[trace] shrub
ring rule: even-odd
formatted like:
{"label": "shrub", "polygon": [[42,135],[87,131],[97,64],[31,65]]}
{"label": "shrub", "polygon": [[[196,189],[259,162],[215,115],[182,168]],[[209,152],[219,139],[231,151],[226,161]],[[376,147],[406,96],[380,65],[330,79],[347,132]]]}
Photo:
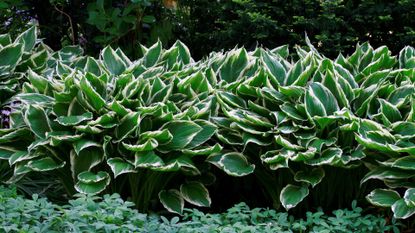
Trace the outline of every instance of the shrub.
{"label": "shrub", "polygon": [[30,199],[26,199],[16,194],[15,190],[0,187],[0,220],[2,232],[178,232],[182,233],[199,232],[334,232],[384,232],[392,230],[397,233],[403,225],[395,220],[388,224],[383,217],[362,213],[362,209],[353,204],[351,210],[346,209],[334,211],[332,215],[326,215],[321,211],[313,213],[308,211],[305,219],[296,219],[286,213],[279,213],[274,210],[262,209],[251,209],[243,203],[237,205],[222,214],[205,214],[197,210],[186,209],[183,219],[176,217],[169,219],[163,216],[142,214],[131,208],[134,204],[130,202],[125,202],[116,194],[103,196],[103,198],[80,195],[74,200],[70,200],[69,204],[60,206],[49,202],[44,198],[39,198],[36,194]]}
{"label": "shrub", "polygon": [[[349,168],[366,166],[370,170],[361,182],[376,179],[383,181],[388,188],[382,185],[367,196],[372,204],[392,208],[396,218],[406,218],[415,213],[413,181],[413,131],[415,127],[413,103],[414,49],[406,46],[396,58],[386,47],[374,49],[367,43],[360,45],[352,55],[331,60],[323,56],[308,41],[309,51],[296,47],[298,59],[289,58],[288,45],[270,50],[260,48],[248,53],[243,47],[224,53],[211,53],[207,59],[195,62],[184,44],[177,42],[169,49],[163,49],[160,42],[149,48],[143,47],[144,58],[131,62],[120,49],[104,48],[99,58],[72,56],[70,61],[47,64],[49,73],[45,74],[30,70],[26,72],[27,80],[16,100],[22,103],[11,119],[12,129],[1,131],[1,158],[6,159],[14,169],[13,182],[30,172],[43,172],[54,171],[53,175],[60,177],[69,193],[77,192],[95,194],[105,191],[112,192],[127,192],[141,210],[146,210],[157,195],[169,211],[182,213],[185,201],[197,206],[210,206],[211,200],[206,186],[212,183],[212,164],[231,176],[242,177],[256,172],[286,170],[290,174],[284,182],[284,188],[277,190],[268,178],[257,176],[275,202],[281,201],[283,208],[291,209],[303,200],[324,179],[326,167]],[[61,58],[67,56],[62,51],[56,55]]]}

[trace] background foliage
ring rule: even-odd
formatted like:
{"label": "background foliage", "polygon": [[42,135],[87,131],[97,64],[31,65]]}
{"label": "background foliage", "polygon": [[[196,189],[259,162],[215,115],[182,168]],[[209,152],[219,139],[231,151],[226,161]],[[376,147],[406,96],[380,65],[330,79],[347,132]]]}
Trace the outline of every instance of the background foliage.
{"label": "background foliage", "polygon": [[357,42],[369,41],[373,46],[387,45],[394,54],[402,48],[415,42],[414,26],[415,2],[410,0],[371,0],[367,1],[349,0],[308,0],[304,1],[260,0],[234,0],[230,1],[190,0],[131,0],[127,1],[115,0],[108,1],[96,0],[52,0],[48,1],[6,0],[0,4],[0,22],[4,25],[0,29],[0,33],[10,32],[15,35],[25,29],[29,20],[37,19],[45,42],[55,50],[72,43],[81,44],[88,54],[95,55],[106,45],[120,46],[131,57],[135,58],[141,55],[136,45],[140,43],[147,45],[153,44],[159,37],[164,44],[171,45],[178,38],[188,45],[197,60],[212,51],[218,51],[222,49],[230,49],[237,45],[252,49],[258,44],[270,48],[283,44],[304,44],[304,33],[306,32],[312,41],[319,44],[320,51],[327,56],[332,57],[337,56],[339,52],[350,53]]}

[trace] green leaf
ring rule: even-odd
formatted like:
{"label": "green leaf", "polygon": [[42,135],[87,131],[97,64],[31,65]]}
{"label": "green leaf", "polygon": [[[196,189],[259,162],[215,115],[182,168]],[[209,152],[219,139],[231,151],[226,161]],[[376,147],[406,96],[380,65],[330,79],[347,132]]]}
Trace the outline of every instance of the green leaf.
{"label": "green leaf", "polygon": [[0,49],[0,57],[3,59],[0,59],[0,67],[7,67],[9,71],[10,70],[14,68],[18,63],[21,59],[23,52],[23,48],[24,48],[23,44],[18,43],[14,43],[1,48]]}
{"label": "green leaf", "polygon": [[159,39],[157,43],[156,43],[148,49],[143,58],[143,64],[147,67],[151,67],[155,65],[158,61],[161,55],[162,45]]}
{"label": "green leaf", "polygon": [[254,169],[255,169],[255,165],[249,163],[246,157],[242,154],[235,152],[231,152],[222,155],[219,162],[218,163],[221,168],[229,175],[234,176],[245,176],[250,174],[253,173]]}
{"label": "green leaf", "polygon": [[372,204],[377,206],[386,207],[390,207],[397,201],[401,198],[399,194],[395,191],[394,190],[382,189],[376,189],[366,196],[366,199]]}
{"label": "green leaf", "polygon": [[309,117],[318,116],[326,116],[331,115],[339,109],[337,102],[334,96],[330,91],[330,90],[325,87],[319,83],[311,83],[306,93],[305,98],[305,105],[306,111]]}
{"label": "green leaf", "polygon": [[270,56],[270,55],[268,52],[264,51],[261,54],[261,58],[263,62],[268,70],[274,77],[278,82],[279,84],[283,84],[286,76],[286,71],[284,67],[279,61],[279,60],[274,57]]}
{"label": "green leaf", "polygon": [[107,164],[110,166],[115,178],[120,175],[126,173],[131,173],[136,172],[134,166],[131,164],[125,161],[124,159],[118,157],[116,158],[112,158],[107,160]]}
{"label": "green leaf", "polygon": [[61,168],[65,166],[66,162],[64,161],[63,161],[60,163],[56,163],[53,159],[49,157],[45,157],[45,158],[30,161],[26,166],[33,170],[34,171],[42,172],[49,171]]}
{"label": "green leaf", "polygon": [[410,217],[414,214],[415,214],[415,206],[412,206],[408,205],[404,199],[401,199],[397,201],[392,205],[392,210],[394,214],[394,217],[398,219],[406,219]]}
{"label": "green leaf", "polygon": [[136,152],[147,151],[151,151],[155,149],[158,145],[158,141],[152,138],[150,138],[142,144],[130,145],[132,144],[127,144],[123,142],[122,143],[123,146],[128,150]]}
{"label": "green leaf", "polygon": [[89,184],[90,183],[95,183],[100,181],[105,180],[109,178],[109,174],[105,172],[101,171],[97,173],[95,173],[88,171],[84,171],[86,172],[79,173],[77,177],[79,181]]}
{"label": "green leaf", "polygon": [[61,116],[56,119],[56,121],[60,124],[64,126],[72,126],[77,125],[84,121],[91,120],[93,116],[92,113],[88,112],[84,113],[84,114],[76,116]]}
{"label": "green leaf", "polygon": [[102,145],[94,141],[86,139],[82,139],[77,141],[73,144],[74,148],[74,149],[77,155],[79,155],[81,152],[83,150],[90,147],[102,147]]}
{"label": "green leaf", "polygon": [[26,123],[34,134],[38,137],[40,138],[44,138],[46,137],[46,133],[51,131],[49,120],[44,110],[44,109],[39,106],[35,105],[29,105],[25,113],[24,119]]}
{"label": "green leaf", "polygon": [[198,182],[189,182],[185,184],[182,184],[180,187],[181,196],[188,202],[194,205],[202,207],[210,207],[211,203],[211,201],[208,190],[206,188],[202,183]]}
{"label": "green leaf", "polygon": [[398,109],[393,105],[385,100],[381,99],[378,99],[381,105],[380,112],[392,123],[402,120],[402,117]]}
{"label": "green leaf", "polygon": [[312,185],[312,187],[314,187],[319,183],[321,182],[325,175],[324,169],[320,167],[319,168],[315,168],[310,171],[300,171],[295,174],[294,180],[298,182],[303,182],[308,183]]}
{"label": "green leaf", "polygon": [[196,147],[204,143],[210,139],[215,133],[217,129],[217,126],[214,124],[204,120],[196,120],[195,123],[199,125],[202,129],[195,135],[190,143],[186,145],[186,148],[189,149]]}
{"label": "green leaf", "polygon": [[380,166],[378,166],[365,175],[361,181],[361,184],[371,179],[387,180],[392,179],[407,179],[415,176],[415,175],[412,171],[404,170],[396,168],[392,168]]}
{"label": "green leaf", "polygon": [[247,52],[244,48],[234,51],[230,52],[227,57],[225,61],[220,69],[220,78],[228,83],[231,83],[237,80],[241,75],[243,71],[246,67],[248,63],[248,56]]}
{"label": "green leaf", "polygon": [[140,117],[139,113],[133,112],[131,112],[121,119],[120,123],[115,129],[115,135],[118,140],[119,141],[115,141],[118,142],[129,136],[131,134],[138,128],[141,121],[141,117]]}
{"label": "green leaf", "polygon": [[404,198],[408,205],[415,207],[415,188],[410,188],[405,191]]}
{"label": "green leaf", "polygon": [[[172,140],[165,144],[159,147],[160,149],[165,150],[176,150],[185,148],[202,130],[203,132],[203,128],[194,122],[181,120],[174,120],[176,121],[171,121],[162,126],[161,130],[167,129],[171,134],[173,136]],[[202,140],[202,137],[207,135],[201,135]]]}
{"label": "green leaf", "polygon": [[37,35],[36,27],[34,26],[32,26],[21,34],[16,38],[16,42],[23,44],[24,44],[24,52],[30,52],[34,47],[36,43]]}
{"label": "green leaf", "polygon": [[[76,183],[75,188],[77,191],[81,193],[94,195],[99,193],[105,190],[105,188],[109,185],[110,181],[110,178],[108,173],[104,172],[101,171],[96,174],[91,172],[85,171],[87,172],[80,173],[78,176],[79,181]],[[88,182],[83,182],[83,181],[87,181]]]}
{"label": "green leaf", "polygon": [[158,195],[160,200],[162,204],[169,212],[176,213],[181,215],[183,211],[184,206],[184,202],[183,198],[178,190],[172,189],[167,191],[165,190],[160,191]]}
{"label": "green leaf", "polygon": [[127,67],[127,66],[117,53],[109,46],[106,46],[101,52],[101,57],[107,69],[114,75],[119,75],[124,72]]}
{"label": "green leaf", "polygon": [[83,77],[80,82],[80,86],[82,91],[85,95],[88,101],[88,104],[92,106],[96,111],[100,111],[106,104],[105,100],[102,97],[93,87],[89,81],[84,77]]}
{"label": "green leaf", "polygon": [[289,184],[283,188],[280,194],[280,200],[283,206],[286,210],[293,208],[299,204],[307,195],[308,197],[309,192],[308,188],[305,186],[298,186]]}
{"label": "green leaf", "polygon": [[135,156],[134,165],[137,168],[147,168],[160,167],[164,165],[164,163],[162,159],[153,152],[155,151],[145,151],[141,152],[136,152]]}

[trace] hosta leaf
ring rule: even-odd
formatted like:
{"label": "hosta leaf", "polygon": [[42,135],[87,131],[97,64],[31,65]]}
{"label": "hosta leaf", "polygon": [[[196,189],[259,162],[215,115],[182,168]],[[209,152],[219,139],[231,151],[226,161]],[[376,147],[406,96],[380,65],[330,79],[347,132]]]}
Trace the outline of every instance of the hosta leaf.
{"label": "hosta leaf", "polygon": [[172,190],[162,190],[158,195],[161,202],[164,207],[169,211],[173,213],[182,214],[184,206],[184,202],[183,198],[181,194],[178,190],[170,189]]}
{"label": "hosta leaf", "polygon": [[275,57],[271,56],[268,52],[264,51],[261,54],[261,58],[266,67],[269,71],[275,78],[278,82],[279,84],[283,84],[286,76],[286,71],[284,67]]}
{"label": "hosta leaf", "polygon": [[243,48],[229,53],[227,58],[223,64],[220,70],[220,78],[228,83],[231,83],[237,80],[240,76],[242,72],[246,67],[248,63],[248,55],[247,51]]}
{"label": "hosta leaf", "polygon": [[319,157],[315,157],[312,159],[305,161],[306,164],[314,166],[318,166],[326,164],[334,165],[341,157],[343,152],[342,151],[340,148],[329,148],[321,152]]}
{"label": "hosta leaf", "polygon": [[9,161],[9,165],[11,166],[18,162],[30,159],[34,157],[36,157],[36,155],[32,154],[32,155],[27,152],[29,151],[17,151],[10,156]]}
{"label": "hosta leaf", "polygon": [[152,138],[151,138],[144,142],[145,143],[133,145],[122,142],[122,145],[128,150],[136,152],[145,151],[150,151],[155,149],[158,145],[158,141]]}
{"label": "hosta leaf", "polygon": [[321,182],[325,175],[324,169],[320,167],[319,168],[315,168],[310,171],[300,171],[295,174],[294,180],[298,182],[303,182],[308,183],[312,185],[312,187],[316,186],[317,184]]}
{"label": "hosta leaf", "polygon": [[163,129],[165,130],[155,131],[150,131],[140,134],[140,137],[144,140],[152,138],[156,140],[160,143],[158,144],[163,144],[167,143],[172,140],[173,136],[167,129]]}
{"label": "hosta leaf", "polygon": [[101,57],[106,67],[111,73],[115,75],[119,75],[124,72],[124,71],[127,67],[127,66],[117,53],[109,46],[108,46],[104,48],[101,53]]}
{"label": "hosta leaf", "polygon": [[91,120],[93,116],[92,113],[88,112],[84,113],[84,114],[76,116],[61,116],[56,119],[57,122],[62,125],[67,126],[72,126],[77,125],[84,121]]}
{"label": "hosta leaf", "polygon": [[404,196],[405,201],[406,201],[409,206],[415,207],[415,188],[410,188],[406,190]]}
{"label": "hosta leaf", "polygon": [[28,105],[36,104],[41,105],[49,105],[53,104],[54,100],[53,98],[46,95],[35,93],[21,93],[15,96],[15,98],[19,100]]}
{"label": "hosta leaf", "polygon": [[216,153],[218,153],[222,150],[222,146],[218,143],[213,146],[201,147],[196,148],[198,149],[186,149],[182,150],[182,153],[188,155],[193,156],[204,155],[208,155]]}
{"label": "hosta leaf", "polygon": [[254,171],[255,165],[249,163],[246,157],[242,154],[234,152],[230,152],[222,155],[219,162],[218,163],[221,168],[229,175],[234,176],[244,176],[250,174]]}
{"label": "hosta leaf", "polygon": [[24,119],[27,125],[29,126],[31,130],[37,137],[41,138],[45,138],[47,132],[51,131],[49,120],[43,108],[40,107],[35,105],[29,105],[26,111]]}
{"label": "hosta leaf", "polygon": [[292,150],[300,150],[304,148],[302,147],[291,143],[291,142],[279,135],[275,136],[275,139],[276,143],[287,149]]}
{"label": "hosta leaf", "polygon": [[88,80],[84,77],[83,77],[80,82],[80,86],[82,91],[85,95],[88,100],[88,104],[92,106],[96,111],[100,111],[105,105],[106,103],[104,99],[102,97],[94,88]]}
{"label": "hosta leaf", "polygon": [[136,172],[135,169],[135,167],[131,164],[125,161],[124,159],[120,158],[116,157],[118,158],[112,158],[107,160],[107,164],[110,166],[115,178],[120,175],[125,173],[129,173]]}
{"label": "hosta leaf", "polygon": [[310,117],[317,116],[323,116],[332,115],[335,111],[339,110],[337,101],[334,96],[330,91],[330,90],[325,87],[319,83],[311,83],[306,93],[305,98],[305,106],[307,113]]}
{"label": "hosta leaf", "polygon": [[204,120],[196,120],[195,123],[199,125],[202,129],[202,130],[197,133],[193,138],[190,143],[186,145],[186,148],[189,149],[196,147],[204,143],[212,137],[215,133],[217,129],[217,126],[214,124]]}
{"label": "hosta leaf", "polygon": [[96,174],[89,172],[82,173],[80,174],[84,174],[80,177],[91,182],[85,183],[80,180],[76,183],[75,188],[77,191],[81,193],[94,195],[99,193],[105,190],[105,188],[109,185],[110,181],[110,177],[109,177],[108,173],[104,172],[101,171]]}
{"label": "hosta leaf", "polygon": [[135,156],[134,165],[137,169],[137,167],[142,168],[146,168],[159,167],[164,165],[164,163],[162,159],[153,152],[155,151],[145,151],[141,152],[136,152]]}
{"label": "hosta leaf", "polygon": [[[159,147],[160,149],[165,150],[173,150],[182,149],[186,147],[196,136],[199,133],[203,131],[203,128],[194,122],[181,120],[177,120],[169,122],[162,126],[162,130],[166,129],[171,133],[173,137],[172,140],[165,144]],[[202,137],[207,135],[201,135]]]}
{"label": "hosta leaf", "polygon": [[194,205],[202,207],[209,207],[211,203],[211,201],[208,190],[205,187],[202,183],[198,182],[187,182],[189,183],[182,184],[180,187],[181,196],[188,202]]}
{"label": "hosta leaf", "polygon": [[102,145],[94,141],[86,139],[82,139],[77,141],[73,144],[74,148],[74,149],[77,155],[79,155],[81,151],[87,148],[92,147],[101,147]]}
{"label": "hosta leaf", "polygon": [[109,178],[109,174],[105,172],[101,171],[97,173],[95,173],[88,171],[84,171],[86,172],[79,173],[77,177],[79,181],[80,181],[87,184],[91,183],[95,183],[100,181],[105,180]]}
{"label": "hosta leaf", "polygon": [[162,45],[160,41],[159,41],[156,43],[148,49],[143,58],[143,63],[146,67],[150,67],[155,65],[158,61],[160,57],[162,48]]}
{"label": "hosta leaf", "polygon": [[7,67],[8,70],[12,69],[17,65],[21,58],[23,53],[24,45],[20,43],[14,43],[1,48],[0,49],[0,57],[2,58],[0,61],[0,67]]}
{"label": "hosta leaf", "polygon": [[293,208],[297,205],[307,196],[308,196],[309,192],[308,188],[305,186],[298,186],[289,184],[283,188],[280,194],[280,200],[283,206],[286,210]]}
{"label": "hosta leaf", "polygon": [[394,214],[394,217],[398,219],[405,219],[411,217],[414,213],[415,215],[415,206],[411,206],[406,203],[404,199],[401,199],[397,201],[392,205],[392,210]]}
{"label": "hosta leaf", "polygon": [[65,166],[66,162],[64,161],[63,161],[59,163],[55,162],[52,158],[48,157],[46,157],[44,158],[30,161],[26,166],[33,170],[34,171],[42,172],[49,171],[61,168]]}
{"label": "hosta leaf", "polygon": [[378,166],[365,175],[361,181],[361,184],[371,179],[387,180],[392,179],[407,179],[415,176],[413,172],[396,168],[392,168],[380,166]]}
{"label": "hosta leaf", "polygon": [[409,170],[415,170],[415,156],[411,155],[413,156],[408,156],[400,158],[399,158],[392,163],[392,167],[395,167],[400,169]]}
{"label": "hosta leaf", "polygon": [[400,194],[393,190],[381,189],[376,189],[366,196],[366,199],[372,204],[377,206],[386,207],[391,207],[394,203],[400,199],[401,199]]}
{"label": "hosta leaf", "polygon": [[383,115],[392,123],[399,121],[403,118],[402,117],[398,109],[393,105],[385,100],[381,99],[378,99],[379,103],[380,101],[381,106],[380,110]]}
{"label": "hosta leaf", "polygon": [[80,151],[79,155],[77,155],[73,149],[70,153],[71,169],[72,175],[75,179],[79,173],[86,171],[88,171],[102,162],[104,158],[104,154],[102,148],[93,147],[89,147]]}
{"label": "hosta leaf", "polygon": [[132,113],[128,113],[125,117],[124,116],[121,120],[120,124],[115,129],[115,135],[117,139],[118,137],[118,141],[120,141],[127,137],[138,128],[141,120],[139,113],[131,112]]}

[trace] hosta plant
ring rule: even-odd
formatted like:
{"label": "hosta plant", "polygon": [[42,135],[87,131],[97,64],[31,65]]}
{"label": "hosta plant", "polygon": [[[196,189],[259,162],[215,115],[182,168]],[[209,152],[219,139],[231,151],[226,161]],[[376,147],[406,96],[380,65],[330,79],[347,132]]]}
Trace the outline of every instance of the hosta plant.
{"label": "hosta plant", "polygon": [[[305,199],[324,178],[328,167],[343,169],[366,167],[369,171],[361,183],[374,179],[382,180],[384,184],[366,197],[373,204],[392,208],[396,218],[406,218],[415,213],[414,192],[414,96],[414,49],[406,46],[398,56],[392,56],[386,46],[374,49],[367,43],[358,45],[355,52],[349,56],[340,55],[334,60],[323,57],[308,41],[308,49],[296,48],[297,58],[289,57],[288,46],[282,46],[271,50],[259,48],[249,52],[242,48],[212,54],[200,61],[194,61],[185,45],[178,41],[169,49],[164,49],[159,42],[148,48],[142,46],[144,57],[132,62],[120,49],[105,48],[98,59],[77,54],[75,48],[54,53],[47,65],[47,72],[30,69],[24,75],[27,80],[14,100],[21,103],[11,117],[11,129],[0,132],[0,157],[7,160],[14,170],[13,182],[30,172],[51,172],[59,176],[69,193],[77,192],[93,194],[104,192],[127,192],[140,209],[147,209],[156,197],[171,212],[182,213],[185,201],[196,206],[209,206],[212,202],[207,188],[214,180],[214,165],[230,176],[242,177],[254,173],[273,199],[278,199],[284,208],[291,209]],[[288,171],[289,176],[280,191],[263,174],[277,173],[281,170]]]}

